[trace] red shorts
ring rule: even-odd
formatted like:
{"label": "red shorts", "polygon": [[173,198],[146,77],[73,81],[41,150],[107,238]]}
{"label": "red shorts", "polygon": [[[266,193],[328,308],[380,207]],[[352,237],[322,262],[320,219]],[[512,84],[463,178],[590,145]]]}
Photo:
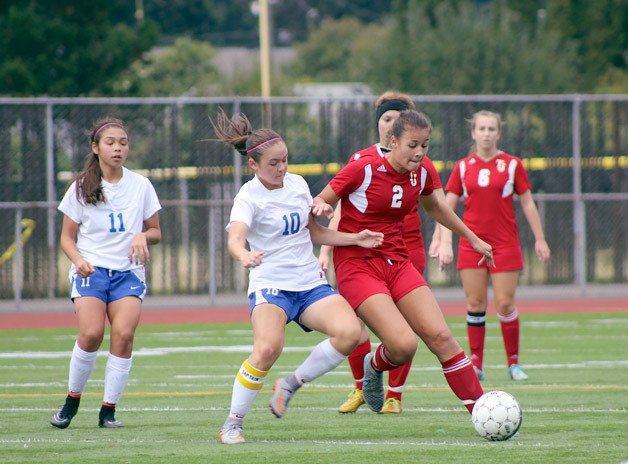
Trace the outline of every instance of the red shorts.
{"label": "red shorts", "polygon": [[[493,249],[493,254],[495,267],[488,267],[489,273],[504,272],[522,270],[524,266],[521,248],[519,245],[510,247],[504,247]],[[482,255],[469,246],[460,245],[458,249],[457,266],[457,270],[466,269],[477,269],[486,268],[487,264],[484,262],[478,266],[478,262],[482,257]]]}
{"label": "red shorts", "polygon": [[336,278],[339,292],[349,303],[355,309],[368,298],[376,294],[387,294],[396,302],[411,291],[427,284],[421,275],[409,260],[403,261],[391,261],[380,258],[352,258],[342,261],[336,268]]}
{"label": "red shorts", "polygon": [[408,247],[408,252],[409,258],[411,262],[421,275],[424,273],[426,265],[426,256],[425,249],[422,247],[414,249]]}

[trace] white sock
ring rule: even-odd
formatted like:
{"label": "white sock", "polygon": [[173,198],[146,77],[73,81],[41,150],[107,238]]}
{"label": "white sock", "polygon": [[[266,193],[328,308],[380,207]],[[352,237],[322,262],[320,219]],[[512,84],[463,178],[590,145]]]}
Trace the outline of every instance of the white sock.
{"label": "white sock", "polygon": [[69,391],[78,395],[82,393],[91,374],[96,364],[97,352],[86,352],[79,347],[76,341],[71,356],[69,371]]}
{"label": "white sock", "polygon": [[121,358],[109,353],[105,373],[105,382],[103,402],[114,405],[117,404],[127,384],[132,363],[132,358]]}
{"label": "white sock", "polygon": [[297,378],[303,383],[311,381],[335,368],[348,357],[337,351],[332,345],[328,338],[317,345],[312,351],[306,360],[296,369],[295,374]]}
{"label": "white sock", "polygon": [[248,359],[243,362],[236,376],[233,387],[230,411],[230,416],[237,418],[242,418],[247,414],[251,407],[253,402],[263,386],[268,371],[262,371],[249,364]]}

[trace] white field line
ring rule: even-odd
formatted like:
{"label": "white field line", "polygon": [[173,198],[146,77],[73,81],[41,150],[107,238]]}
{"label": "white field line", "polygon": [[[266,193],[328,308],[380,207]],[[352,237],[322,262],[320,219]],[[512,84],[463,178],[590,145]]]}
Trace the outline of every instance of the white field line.
{"label": "white field line", "polygon": [[[628,414],[628,409],[620,409],[612,408],[608,409],[596,408],[525,408],[524,413],[544,414],[553,413],[580,413],[603,414]],[[126,407],[120,407],[115,410],[121,412],[204,412],[223,411],[228,412],[229,408],[225,407],[144,407],[140,408]],[[460,407],[444,408],[420,408],[422,407],[408,408],[404,407],[404,412],[429,413],[446,413],[459,414],[463,411]],[[2,407],[0,411],[5,413],[18,412],[54,412],[57,408]],[[336,407],[309,407],[291,406],[290,410],[305,411],[337,411]],[[92,412],[97,412],[100,408],[95,408],[81,407],[81,411]],[[252,408],[252,410],[263,411],[267,411],[267,407],[258,406]]]}

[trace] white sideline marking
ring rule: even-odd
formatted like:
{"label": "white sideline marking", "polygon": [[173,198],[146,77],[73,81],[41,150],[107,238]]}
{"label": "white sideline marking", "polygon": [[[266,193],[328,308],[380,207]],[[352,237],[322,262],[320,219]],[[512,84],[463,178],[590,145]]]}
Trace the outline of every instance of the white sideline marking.
{"label": "white sideline marking", "polygon": [[[550,413],[578,413],[607,414],[611,413],[616,414],[628,414],[628,409],[613,409],[585,408],[581,408],[524,408],[524,414],[533,413],[543,414]],[[229,407],[178,407],[144,407],[140,408],[128,407],[119,407],[116,411],[123,412],[197,412],[220,411],[228,412]],[[404,407],[404,412],[429,413],[444,413],[461,414],[464,410],[459,407],[445,408],[408,408]],[[38,408],[13,407],[9,408],[0,408],[0,412],[54,412],[57,408]],[[291,410],[306,411],[336,411],[337,407],[291,406]],[[94,412],[100,411],[96,408],[81,407],[81,411]],[[252,408],[252,410],[263,411],[267,411],[267,407],[258,406]],[[166,397],[168,392],[163,392]]]}

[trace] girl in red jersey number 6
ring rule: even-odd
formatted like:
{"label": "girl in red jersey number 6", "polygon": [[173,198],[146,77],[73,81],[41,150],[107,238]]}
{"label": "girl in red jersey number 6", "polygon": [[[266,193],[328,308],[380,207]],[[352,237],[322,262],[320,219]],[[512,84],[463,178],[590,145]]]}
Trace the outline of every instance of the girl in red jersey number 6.
{"label": "girl in red jersey number 6", "polygon": [[425,281],[410,261],[403,238],[403,218],[416,207],[420,193],[425,210],[439,222],[466,237],[481,256],[481,260],[492,264],[491,246],[478,238],[433,191],[433,186],[429,181],[422,189],[416,172],[428,150],[432,126],[428,117],[419,111],[407,110],[402,112],[392,128],[391,151],[383,157],[370,157],[350,163],[340,171],[314,200],[313,214],[330,216],[337,201],[341,199],[342,213],[338,227],[338,231],[351,232],[365,227],[384,233],[384,243],[377,249],[366,250],[355,247],[339,247],[334,250],[334,259],[339,291],[349,302],[358,315],[382,342],[373,353],[366,356],[363,388],[364,400],[371,410],[379,413],[384,403],[382,372],[399,366],[412,358],[418,346],[417,334],[441,362],[445,377],[452,390],[470,412],[474,403],[483,393],[482,388],[469,360],[453,336],[435,299]]}
{"label": "girl in red jersey number 6", "polygon": [[[457,162],[447,184],[447,202],[454,209],[462,196],[465,200],[463,220],[467,226],[485,240],[489,240],[494,248],[495,267],[477,266],[478,254],[463,237],[460,241],[457,265],[460,273],[467,300],[467,330],[472,362],[480,380],[484,380],[483,361],[488,283],[490,274],[493,287],[496,307],[506,351],[509,373],[512,380],[519,381],[527,380],[528,376],[519,365],[519,319],[514,300],[519,274],[524,265],[518,236],[513,203],[513,193],[518,194],[524,214],[535,237],[535,250],[542,263],[550,258],[550,250],[545,239],[540,219],[531,192],[527,173],[519,158],[505,153],[497,148],[501,132],[501,118],[499,114],[487,111],[479,111],[471,119],[472,135],[475,145],[471,155]],[[441,247],[438,252],[441,267],[450,262],[453,256],[450,231],[441,228]]]}

